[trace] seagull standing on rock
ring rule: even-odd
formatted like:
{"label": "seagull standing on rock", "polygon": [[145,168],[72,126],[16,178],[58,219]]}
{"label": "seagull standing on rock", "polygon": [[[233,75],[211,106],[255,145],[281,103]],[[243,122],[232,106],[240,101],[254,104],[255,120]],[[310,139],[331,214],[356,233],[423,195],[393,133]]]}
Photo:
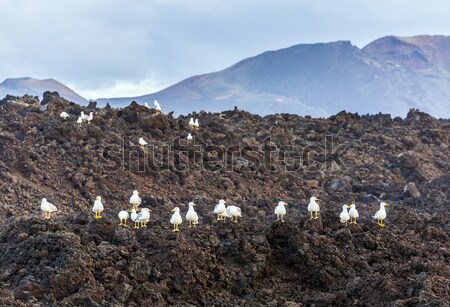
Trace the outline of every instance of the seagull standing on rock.
{"label": "seagull standing on rock", "polygon": [[81,116],[79,118],[78,116],[77,123],[80,128],[83,122],[83,120]]}
{"label": "seagull standing on rock", "polygon": [[143,149],[144,149],[144,148],[148,143],[141,137],[140,137],[138,142],[139,142],[140,147]]}
{"label": "seagull standing on rock", "polygon": [[230,206],[228,206],[226,210],[231,217],[231,218],[236,224],[238,221],[238,217],[241,217],[242,219],[241,209],[239,207],[232,205]]}
{"label": "seagull standing on rock", "polygon": [[194,126],[195,129],[198,130],[200,125],[199,126],[199,122],[198,119],[195,119]]}
{"label": "seagull standing on rock", "polygon": [[130,203],[135,211],[137,211],[139,210],[138,207],[141,203],[142,201],[137,190],[135,190],[134,189],[133,194],[130,198]]}
{"label": "seagull standing on rock", "polygon": [[45,217],[46,219],[50,219],[51,215],[52,211],[53,212],[59,211],[58,210],[52,203],[48,202],[46,198],[43,198],[41,202],[41,210],[44,211]]}
{"label": "seagull standing on rock", "polygon": [[[350,224],[357,224],[357,222],[356,221],[359,216],[359,214],[355,206],[355,204],[351,204],[349,212],[350,220]],[[354,218],[354,222],[353,220]]]}
{"label": "seagull standing on rock", "polygon": [[97,196],[93,206],[92,210],[95,214],[95,218],[98,219],[102,218],[101,213],[104,209],[104,207],[101,201],[101,197],[99,196]]}
{"label": "seagull standing on rock", "polygon": [[178,225],[182,223],[182,218],[179,212],[180,212],[179,208],[177,207],[176,207],[171,211],[174,212],[170,220],[170,223],[174,225],[173,232],[179,232],[179,230]]}
{"label": "seagull standing on rock", "polygon": [[137,213],[135,209],[133,208],[131,212],[131,217],[130,215],[132,222],[133,220],[134,225],[133,226],[134,229],[138,229],[140,225],[139,221],[137,219],[138,214]]}
{"label": "seagull standing on rock", "polygon": [[129,213],[125,210],[119,212],[118,216],[120,220],[120,222],[119,226],[122,226],[127,227],[127,226],[126,222],[129,216]]}
{"label": "seagull standing on rock", "polygon": [[[314,196],[310,198],[310,202],[308,205],[308,210],[310,213],[310,219],[318,219],[318,213],[320,210],[320,208],[317,202],[315,201],[319,200]],[[315,213],[315,215],[313,218],[313,213]]]}
{"label": "seagull standing on rock", "polygon": [[349,220],[350,220],[350,216],[347,210],[351,206],[343,205],[342,210],[339,217],[340,217],[340,222],[345,223],[346,227]]}
{"label": "seagull standing on rock", "polygon": [[64,120],[70,117],[70,116],[66,111],[65,113],[64,111],[60,113],[60,117]]}
{"label": "seagull standing on rock", "polygon": [[198,215],[195,210],[194,208],[195,204],[194,202],[189,202],[188,206],[189,206],[188,212],[187,212],[186,216],[186,220],[189,221],[189,228],[194,227],[196,227],[196,224],[198,224]]}
{"label": "seagull standing on rock", "polygon": [[284,222],[283,218],[286,213],[286,206],[289,205],[285,202],[281,201],[279,201],[277,206],[276,207],[274,212],[277,217],[277,221],[279,221]]}
{"label": "seagull standing on rock", "polygon": [[191,141],[192,143],[193,137],[190,132],[187,137],[187,141],[190,143]]}
{"label": "seagull standing on rock", "polygon": [[154,105],[157,112],[157,114],[160,114],[162,109],[161,106],[162,108],[161,103],[160,105],[156,99],[154,102]]}
{"label": "seagull standing on rock", "polygon": [[390,205],[384,202],[381,202],[380,204],[380,208],[375,214],[373,217],[373,219],[377,219],[377,222],[380,227],[384,227],[386,225],[384,224],[383,223],[384,218],[385,220],[387,214],[386,213],[385,206],[389,206]]}
{"label": "seagull standing on rock", "polygon": [[217,220],[217,221],[224,220],[224,218],[222,217],[222,213],[223,215],[225,211],[226,213],[226,206],[225,208],[226,200],[225,202],[222,198],[216,206],[215,205],[214,211],[213,213],[218,215]]}
{"label": "seagull standing on rock", "polygon": [[195,119],[191,117],[189,122],[189,126],[192,130],[193,129],[195,124],[194,120]]}
{"label": "seagull standing on rock", "polygon": [[137,215],[136,219],[140,224],[141,227],[147,227],[147,224],[149,220],[150,216],[150,209],[146,208],[142,208],[140,213]]}

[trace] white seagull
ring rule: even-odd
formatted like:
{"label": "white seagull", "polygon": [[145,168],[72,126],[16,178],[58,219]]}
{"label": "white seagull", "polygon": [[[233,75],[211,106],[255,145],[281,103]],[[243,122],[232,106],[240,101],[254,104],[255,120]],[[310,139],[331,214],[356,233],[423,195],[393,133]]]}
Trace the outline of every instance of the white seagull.
{"label": "white seagull", "polygon": [[127,227],[127,226],[126,222],[129,217],[129,213],[125,210],[119,212],[118,216],[120,220],[120,222],[119,226],[122,226]]}
{"label": "white seagull", "polygon": [[137,219],[138,214],[137,213],[135,209],[133,208],[131,212],[131,219],[133,222],[134,223],[133,228],[136,229],[140,228],[139,225],[139,223]]}
{"label": "white seagull", "polygon": [[179,208],[178,207],[174,207],[176,208],[172,209],[172,212],[174,212],[170,220],[170,223],[174,225],[173,232],[179,232],[178,225],[182,223],[182,218],[179,212],[180,212]]}
{"label": "white seagull", "polygon": [[95,214],[95,218],[97,219],[102,218],[101,213],[104,209],[103,205],[101,201],[101,196],[97,196],[93,206],[92,210]]}
{"label": "white seagull", "polygon": [[149,220],[150,216],[150,209],[146,208],[142,208],[140,213],[137,215],[136,219],[140,224],[141,227],[147,227],[147,224]]}
{"label": "white seagull", "polygon": [[66,111],[65,113],[64,111],[60,113],[60,117],[64,120],[70,117],[70,116]]}
{"label": "white seagull", "polygon": [[348,213],[347,209],[351,207],[343,204],[342,211],[339,216],[340,218],[340,222],[345,224],[347,227],[347,224],[350,219],[349,213]]}
{"label": "white seagull", "polygon": [[186,216],[186,220],[189,221],[189,227],[190,229],[193,225],[195,228],[197,223],[198,225],[198,215],[195,210],[194,207],[196,204],[193,202],[189,202],[188,206],[189,206],[188,212],[187,212]]}
{"label": "white seagull", "polygon": [[148,143],[141,137],[140,137],[138,142],[139,142],[140,147],[143,149],[145,145],[146,146]]}
{"label": "white seagull", "polygon": [[356,221],[359,216],[359,214],[355,206],[355,204],[351,204],[349,212],[350,220],[350,224],[357,224],[357,222]]}
{"label": "white seagull", "polygon": [[199,129],[199,123],[198,119],[195,119],[194,126],[195,129]]}
{"label": "white seagull", "polygon": [[289,204],[285,203],[287,202],[279,201],[278,204],[275,209],[274,214],[277,215],[277,221],[279,221],[284,222],[283,218],[286,213],[286,206]]}
{"label": "white seagull", "polygon": [[[308,205],[308,211],[309,211],[311,215],[310,214],[310,219],[318,219],[318,213],[320,210],[320,208],[317,202],[315,201],[319,200],[314,196],[310,198],[310,202]],[[315,217],[313,217],[313,213],[315,213]]]}
{"label": "white seagull", "polygon": [[227,211],[230,216],[231,214],[232,221],[234,217],[234,222],[237,223],[238,221],[238,217],[242,217],[241,210],[239,207],[232,205],[230,206],[228,206],[226,210]]}
{"label": "white seagull", "polygon": [[217,220],[220,221],[225,219],[221,216],[226,210],[226,206],[225,208],[226,200],[225,202],[222,198],[216,206],[215,205],[214,211],[213,213],[218,215]]}
{"label": "white seagull", "polygon": [[48,202],[46,198],[43,198],[41,202],[41,210],[44,211],[45,217],[46,219],[50,219],[51,215],[52,211],[53,212],[59,211],[58,210],[52,203]]}
{"label": "white seagull", "polygon": [[154,103],[155,108],[158,114],[161,113],[161,107],[162,107],[160,103],[159,104],[157,100],[155,100]]}
{"label": "white seagull", "polygon": [[381,202],[380,204],[380,208],[375,214],[373,217],[373,219],[377,219],[378,224],[380,227],[384,227],[383,221],[386,217],[386,213],[385,206],[389,206],[390,205],[384,202]]}
{"label": "white seagull", "polygon": [[146,101],[145,104],[145,108],[146,106],[149,110],[150,108],[150,107]]}
{"label": "white seagull", "polygon": [[193,138],[193,137],[190,132],[187,137],[187,141],[190,142],[192,142]]}
{"label": "white seagull", "polygon": [[194,123],[195,125],[194,120],[191,116],[189,123],[189,126],[191,129],[194,128]]}
{"label": "white seagull", "polygon": [[135,190],[134,189],[133,194],[130,198],[130,203],[133,207],[133,209],[137,211],[138,210],[138,206],[140,205],[142,201],[137,190]]}
{"label": "white seagull", "polygon": [[77,123],[80,128],[83,122],[83,120],[81,116],[79,118],[78,116]]}

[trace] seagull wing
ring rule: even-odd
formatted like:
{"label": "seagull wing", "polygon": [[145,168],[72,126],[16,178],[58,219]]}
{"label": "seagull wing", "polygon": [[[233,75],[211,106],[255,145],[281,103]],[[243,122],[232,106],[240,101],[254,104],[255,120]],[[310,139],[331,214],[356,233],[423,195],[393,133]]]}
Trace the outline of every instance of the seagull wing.
{"label": "seagull wing", "polygon": [[49,203],[48,204],[52,211],[58,211],[58,210],[53,204]]}

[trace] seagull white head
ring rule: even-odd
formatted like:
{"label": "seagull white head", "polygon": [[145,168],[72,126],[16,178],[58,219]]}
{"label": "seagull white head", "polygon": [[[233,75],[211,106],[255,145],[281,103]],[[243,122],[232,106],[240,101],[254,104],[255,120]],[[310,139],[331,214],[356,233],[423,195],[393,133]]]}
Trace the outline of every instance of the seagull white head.
{"label": "seagull white head", "polygon": [[380,204],[380,208],[381,207],[389,206],[390,205],[384,202],[381,202]]}
{"label": "seagull white head", "polygon": [[311,203],[312,202],[316,202],[318,199],[319,201],[319,199],[313,196],[310,198]]}
{"label": "seagull white head", "polygon": [[96,199],[97,200],[101,200],[101,196],[97,196]]}
{"label": "seagull white head", "polygon": [[281,205],[285,206],[289,205],[287,203],[283,201],[279,201],[278,205],[280,205],[281,207]]}
{"label": "seagull white head", "polygon": [[172,209],[172,212],[179,213],[179,208],[178,207],[174,207],[176,208]]}
{"label": "seagull white head", "polygon": [[138,195],[139,194],[137,190],[134,190],[133,193],[133,195]]}
{"label": "seagull white head", "polygon": [[188,206],[189,204],[189,208],[190,207],[194,206],[196,204],[193,202],[189,202]]}
{"label": "seagull white head", "polygon": [[220,199],[219,203],[221,204],[225,204],[227,202],[225,200],[221,199]]}
{"label": "seagull white head", "polygon": [[48,199],[44,198],[43,197],[42,202],[47,202],[47,200]]}
{"label": "seagull white head", "polygon": [[343,205],[342,207],[344,211],[345,210],[351,207],[347,205]]}

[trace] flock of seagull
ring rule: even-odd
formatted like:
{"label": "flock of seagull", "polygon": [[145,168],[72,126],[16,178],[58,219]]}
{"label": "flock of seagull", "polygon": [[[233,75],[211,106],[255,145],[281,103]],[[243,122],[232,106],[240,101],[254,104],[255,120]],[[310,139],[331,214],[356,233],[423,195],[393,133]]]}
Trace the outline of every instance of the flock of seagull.
{"label": "flock of seagull", "polygon": [[[126,224],[129,217],[133,221],[133,229],[146,228],[150,218],[151,209],[147,208],[139,208],[142,201],[137,190],[134,190],[129,202],[132,207],[130,210],[123,210],[118,213],[118,217],[120,221],[119,226],[130,227]],[[240,208],[234,205],[226,206],[227,202],[222,198],[214,208],[213,213],[217,215],[217,221],[224,221],[228,218],[237,223],[239,218],[242,218],[242,213]],[[355,204],[343,205],[342,210],[339,216],[340,222],[346,225],[351,224],[356,224],[359,217]],[[185,217],[189,224],[189,228],[194,227],[199,223],[199,218],[197,213],[194,208],[195,202],[189,202],[188,206],[188,210]],[[317,198],[312,196],[306,210],[309,211],[311,220],[319,218],[320,209]],[[179,208],[175,207],[172,211],[173,213],[169,221],[173,226],[172,232],[179,232],[179,226],[183,221]],[[59,210],[44,197],[41,202],[41,210],[44,212],[46,220],[50,218],[52,213]],[[377,223],[380,227],[384,227],[383,221],[386,217],[386,213],[385,206],[390,205],[381,201],[379,209],[372,218],[377,220]],[[287,203],[280,200],[275,208],[274,213],[277,217],[277,222],[284,222],[284,217],[287,211],[286,209]],[[96,220],[102,218],[101,213],[104,209],[101,196],[97,196],[92,208]],[[80,126],[85,122],[90,123],[93,118],[93,111],[88,116],[82,111],[76,123]],[[200,126],[198,119],[190,118],[188,125],[191,129],[198,130]],[[155,99],[154,104],[157,115],[162,112],[162,106]],[[148,143],[141,136],[138,141],[142,150]],[[71,116],[66,112],[62,112],[59,116],[64,120]],[[187,137],[188,142],[193,141],[193,137],[190,132]],[[145,107],[150,108],[146,102]]]}
{"label": "flock of seagull", "polygon": [[[128,210],[123,210],[118,213],[118,217],[120,221],[119,226],[131,227],[127,225],[127,221],[130,217],[133,223],[132,228],[137,229],[144,227],[146,228],[150,218],[151,209],[147,208],[139,208],[142,201],[137,190],[134,190],[129,202],[132,208]],[[226,206],[227,202],[222,199],[216,204],[212,213],[217,215],[217,221],[224,221],[228,218],[237,223],[239,218],[242,218],[242,212],[240,208],[234,205]],[[354,203],[349,206],[344,204],[342,210],[339,216],[340,222],[347,226],[349,221],[352,224],[357,224],[357,218],[359,218],[359,214]],[[189,223],[189,228],[194,227],[199,223],[199,217],[194,208],[195,202],[189,202],[187,211],[185,218]],[[179,207],[172,208],[173,213],[169,221],[173,226],[172,232],[179,232],[179,226],[183,221]],[[320,207],[317,202],[317,198],[312,196],[306,210],[309,211],[311,220],[319,218]],[[289,204],[280,200],[275,208],[274,213],[277,217],[276,221],[284,223],[284,217],[287,213],[286,206]],[[51,218],[51,213],[59,211],[54,205],[48,202],[46,198],[42,198],[41,209],[44,213],[46,219]],[[385,206],[390,205],[381,201],[379,209],[372,218],[377,220],[379,226],[384,227],[383,221],[386,217],[386,213]],[[101,196],[97,196],[92,208],[94,214],[94,218],[98,219],[102,218],[101,214],[104,210]]]}

